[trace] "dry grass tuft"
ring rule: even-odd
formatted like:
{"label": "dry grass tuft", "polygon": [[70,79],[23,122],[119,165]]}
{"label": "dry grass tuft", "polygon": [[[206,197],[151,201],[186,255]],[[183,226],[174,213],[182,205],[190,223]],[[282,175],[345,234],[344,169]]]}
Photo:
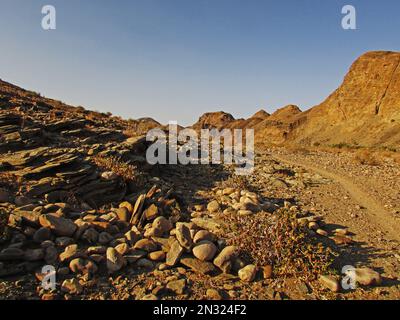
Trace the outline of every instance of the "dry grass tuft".
{"label": "dry grass tuft", "polygon": [[113,172],[127,182],[136,180],[137,167],[126,163],[115,157],[104,156],[100,155],[96,155],[93,159],[93,162],[100,168],[104,170]]}

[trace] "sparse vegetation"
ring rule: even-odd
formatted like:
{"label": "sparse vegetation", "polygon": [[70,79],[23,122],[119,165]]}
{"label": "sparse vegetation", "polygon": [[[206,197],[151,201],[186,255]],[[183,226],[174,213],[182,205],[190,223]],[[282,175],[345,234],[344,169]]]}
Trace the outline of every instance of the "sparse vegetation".
{"label": "sparse vegetation", "polygon": [[342,143],[334,144],[330,145],[331,148],[340,149],[350,149],[348,150],[360,149],[363,147],[357,144],[352,144],[344,142],[340,142]]}
{"label": "sparse vegetation", "polygon": [[361,150],[355,153],[354,157],[354,161],[359,164],[366,165],[374,166],[378,166],[382,163],[381,162],[377,155],[371,151],[366,149],[362,150]]}
{"label": "sparse vegetation", "polygon": [[230,244],[238,246],[241,250],[247,259],[252,259],[258,266],[273,265],[275,275],[285,277],[293,276],[306,279],[314,279],[319,275],[328,272],[334,260],[334,253],[330,248],[326,247],[309,237],[307,233],[307,229],[297,223],[296,214],[286,209],[282,209],[273,216],[268,217],[262,215],[241,217],[235,214],[228,217],[226,223],[227,233],[231,234]]}
{"label": "sparse vegetation", "polygon": [[125,181],[132,181],[136,179],[137,168],[134,166],[126,163],[116,157],[108,156],[96,155],[93,159],[94,163],[100,168],[104,170],[113,172],[120,177]]}

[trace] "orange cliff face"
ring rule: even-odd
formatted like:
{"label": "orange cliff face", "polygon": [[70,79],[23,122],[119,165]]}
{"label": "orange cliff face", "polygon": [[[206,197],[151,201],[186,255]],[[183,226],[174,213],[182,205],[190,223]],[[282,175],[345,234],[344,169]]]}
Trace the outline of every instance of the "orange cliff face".
{"label": "orange cliff face", "polygon": [[400,53],[381,51],[365,53],[354,62],[340,87],[336,90],[322,103],[304,112],[294,105],[290,105],[279,109],[271,115],[262,110],[250,118],[236,120],[230,115],[223,112],[205,114],[195,125],[196,128],[206,127],[225,128],[254,128],[256,141],[274,144],[293,143],[310,145],[316,143],[327,145],[343,143],[367,146],[381,146],[396,147],[400,146]]}
{"label": "orange cliff face", "polygon": [[371,146],[383,145],[390,146],[400,146],[400,53],[379,51],[381,52],[369,52],[363,55],[353,63],[341,86],[335,91],[321,104],[298,116],[296,120],[296,128],[291,132],[290,139],[300,143],[311,144],[317,142],[324,144],[331,144],[344,143]]}

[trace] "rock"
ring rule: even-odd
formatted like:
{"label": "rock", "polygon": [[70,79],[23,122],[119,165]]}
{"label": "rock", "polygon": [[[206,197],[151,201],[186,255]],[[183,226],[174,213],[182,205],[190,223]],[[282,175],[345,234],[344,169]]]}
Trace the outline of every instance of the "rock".
{"label": "rock", "polygon": [[87,248],[86,252],[88,255],[99,254],[105,254],[107,249],[106,247],[102,246],[93,246],[95,247],[91,247]]}
{"label": "rock", "polygon": [[184,251],[184,250],[177,240],[174,240],[167,254],[166,259],[166,264],[169,266],[175,266],[179,261]]}
{"label": "rock", "polygon": [[152,294],[156,295],[157,296],[161,296],[167,293],[167,291],[165,287],[166,286],[159,285],[157,286],[152,290]]}
{"label": "rock", "polygon": [[43,250],[45,250],[45,254],[44,259],[47,264],[52,265],[56,263],[58,258],[58,253],[57,249],[53,246],[48,246],[48,247]]}
{"label": "rock", "polygon": [[153,269],[154,267],[154,263],[151,261],[147,259],[143,258],[141,259],[139,259],[136,263],[137,267],[147,269]]}
{"label": "rock", "polygon": [[150,260],[155,261],[161,261],[165,260],[166,256],[166,254],[162,251],[157,251],[153,252],[150,252],[148,256]]}
{"label": "rock", "polygon": [[182,295],[185,291],[186,287],[186,280],[184,279],[179,279],[181,280],[177,280],[169,282],[166,287],[173,292],[178,295]]}
{"label": "rock", "polygon": [[77,228],[77,227],[71,220],[60,217],[58,217],[51,215],[42,215],[39,217],[39,221],[42,227],[46,227],[48,228],[57,235],[62,236],[72,237]]}
{"label": "rock", "polygon": [[147,220],[151,221],[158,217],[159,213],[159,211],[158,207],[154,204],[152,204],[152,205],[143,212],[145,213],[143,213]]}
{"label": "rock", "polygon": [[23,224],[26,225],[35,227],[39,226],[39,219],[41,214],[38,212],[32,211],[18,210],[14,210],[13,213],[13,215],[10,215],[10,219],[14,216],[19,217],[16,219],[20,218]]}
{"label": "rock", "polygon": [[236,191],[235,188],[228,187],[228,188],[223,189],[222,192],[223,195],[230,195]]}
{"label": "rock", "polygon": [[27,261],[39,261],[43,259],[44,257],[44,250],[40,248],[38,249],[32,249],[25,251],[24,258]]}
{"label": "rock", "polygon": [[118,245],[114,248],[122,255],[124,255],[129,251],[129,247],[128,244],[124,243],[122,243]]}
{"label": "rock", "polygon": [[61,288],[61,290],[67,293],[72,294],[78,294],[82,293],[83,289],[81,285],[77,279],[73,278],[74,279],[68,279],[63,282]]}
{"label": "rock", "polygon": [[202,261],[208,261],[212,260],[215,256],[217,252],[217,248],[214,243],[213,243],[209,241],[200,241],[193,249],[193,253],[195,257]]}
{"label": "rock", "polygon": [[146,196],[143,194],[142,193],[136,200],[131,219],[130,224],[135,225],[139,222],[145,201],[146,201]]}
{"label": "rock", "polygon": [[106,245],[107,244],[114,239],[108,232],[102,232],[99,234],[98,241],[99,243],[103,245]]}
{"label": "rock", "polygon": [[10,192],[2,188],[0,188],[0,203],[5,203],[10,201],[11,196]]}
{"label": "rock", "polygon": [[50,240],[51,238],[51,230],[48,228],[42,227],[36,231],[33,236],[33,240],[38,243],[42,243],[43,241]]}
{"label": "rock", "polygon": [[17,196],[16,198],[15,196],[14,204],[15,202],[16,206],[20,207],[31,204],[33,202],[32,199],[29,198],[25,196]]}
{"label": "rock", "polygon": [[169,220],[162,216],[160,216],[155,219],[152,224],[153,228],[160,230],[162,234],[166,234],[172,230],[173,228],[172,224]]}
{"label": "rock", "polygon": [[152,227],[148,229],[147,229],[144,234],[145,239],[146,238],[157,237],[161,237],[163,234],[161,230],[157,228]]}
{"label": "rock", "polygon": [[311,221],[313,222],[309,222],[308,227],[311,231],[312,230],[316,231],[320,228],[317,222]]}
{"label": "rock", "polygon": [[144,239],[140,240],[134,245],[134,249],[141,250],[145,251],[150,252],[156,251],[158,246],[157,245],[153,240],[147,239]]}
{"label": "rock", "polygon": [[218,233],[222,226],[213,219],[205,218],[192,218],[191,221],[197,225],[199,227],[203,229],[205,229],[213,233]]}
{"label": "rock", "polygon": [[217,269],[216,268],[212,263],[204,261],[202,261],[196,258],[186,257],[180,259],[180,263],[198,273],[206,275],[213,275],[217,273]]}
{"label": "rock", "polygon": [[126,201],[121,203],[120,202],[119,208],[126,208],[130,214],[132,214],[134,210],[134,208],[132,204],[130,202]]}
{"label": "rock", "polygon": [[193,242],[196,244],[202,241],[208,241],[213,242],[216,240],[216,236],[210,232],[206,230],[199,230],[195,235],[193,239]]}
{"label": "rock", "polygon": [[176,237],[181,246],[186,249],[189,250],[191,249],[193,242],[191,236],[190,229],[183,223],[177,223],[176,226]]}
{"label": "rock", "polygon": [[355,280],[355,281],[361,285],[367,286],[376,285],[380,285],[382,281],[381,277],[379,273],[369,268],[357,268],[354,270]]}
{"label": "rock", "polygon": [[143,296],[141,300],[146,301],[154,301],[158,300],[157,296],[153,294],[150,294]]}
{"label": "rock", "polygon": [[124,235],[128,242],[132,245],[137,242],[140,238],[140,233],[132,230],[130,230]]}
{"label": "rock", "polygon": [[348,234],[348,230],[344,229],[336,229],[333,231],[335,235],[346,236]]}
{"label": "rock", "polygon": [[133,264],[131,263],[135,263],[140,259],[145,257],[149,254],[145,251],[137,250],[130,250],[128,254],[124,256],[124,257],[128,263]]}
{"label": "rock", "polygon": [[349,245],[353,243],[353,241],[350,237],[341,235],[337,234],[339,235],[336,235],[331,238],[335,243],[335,244],[340,245]]}
{"label": "rock", "polygon": [[245,282],[252,282],[255,278],[257,271],[257,267],[254,265],[247,265],[247,266],[239,270],[238,274],[240,279]]}
{"label": "rock", "polygon": [[250,210],[239,210],[238,213],[239,216],[248,216],[253,214],[254,213]]}
{"label": "rock", "polygon": [[119,220],[127,222],[130,222],[131,217],[132,213],[130,212],[128,208],[124,207],[121,207],[117,209],[116,212],[119,219]]}
{"label": "rock", "polygon": [[59,247],[64,248],[70,245],[74,244],[75,240],[73,238],[67,237],[59,237],[55,239],[55,244]]}
{"label": "rock", "polygon": [[102,178],[106,180],[114,180],[118,178],[118,175],[111,171],[107,172],[103,172],[101,175]]}
{"label": "rock", "polygon": [[58,295],[51,293],[46,293],[42,295],[41,298],[42,301],[53,301],[58,299]]}
{"label": "rock", "polygon": [[206,294],[206,298],[209,300],[223,300],[224,298],[220,291],[216,289],[214,289],[210,288],[212,289],[207,289]]}
{"label": "rock", "polygon": [[215,265],[219,268],[225,273],[229,273],[231,271],[232,267],[232,261],[235,256],[236,256],[237,252],[237,248],[234,246],[229,246],[224,248],[214,260],[214,265]]}
{"label": "rock", "polygon": [[90,274],[92,275],[96,273],[98,269],[96,264],[93,262],[87,259],[78,258],[72,260],[69,265],[70,270],[74,273],[81,274],[83,275]]}
{"label": "rock", "polygon": [[319,281],[323,287],[328,289],[333,292],[339,292],[340,290],[340,285],[338,279],[337,280],[334,276],[328,275],[322,275],[319,277]]}
{"label": "rock", "polygon": [[219,205],[218,201],[214,200],[209,203],[208,202],[207,209],[210,213],[215,213],[219,211],[220,211],[220,203]]}
{"label": "rock", "polygon": [[322,236],[326,237],[328,236],[328,232],[324,230],[320,229],[318,229],[317,228],[316,233]]}
{"label": "rock", "polygon": [[124,258],[118,251],[113,248],[108,248],[106,253],[107,263],[107,268],[109,273],[114,273],[118,271],[124,267],[126,262]]}
{"label": "rock", "polygon": [[263,267],[263,278],[266,279],[271,279],[273,274],[273,269],[272,265],[267,265]]}
{"label": "rock", "polygon": [[196,212],[201,212],[205,210],[205,205],[201,204],[195,204],[197,205],[193,205],[195,206],[193,207]]}
{"label": "rock", "polygon": [[0,252],[0,261],[1,261],[20,260],[24,258],[24,251],[18,248],[6,248]]}
{"label": "rock", "polygon": [[81,239],[85,240],[89,243],[93,244],[97,243],[99,235],[99,233],[93,228],[89,228],[82,234]]}
{"label": "rock", "polygon": [[67,246],[64,251],[59,256],[59,258],[61,262],[68,261],[80,257],[81,253],[78,250],[78,245],[74,244],[74,245]]}

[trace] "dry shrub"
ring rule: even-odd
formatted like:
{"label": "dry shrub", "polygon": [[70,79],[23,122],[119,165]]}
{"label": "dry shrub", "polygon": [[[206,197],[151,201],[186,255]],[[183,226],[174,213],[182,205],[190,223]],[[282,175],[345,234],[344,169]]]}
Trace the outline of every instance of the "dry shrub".
{"label": "dry shrub", "polygon": [[257,266],[274,265],[274,274],[279,277],[288,277],[292,276],[307,279],[315,279],[321,274],[328,272],[334,260],[334,253],[330,248],[324,247],[321,243],[317,243],[315,239],[308,236],[308,231],[305,226],[300,226],[297,222],[296,214],[286,209],[283,209],[271,216],[259,215],[241,217],[234,213],[226,219],[225,226],[226,230],[231,236],[228,244],[238,246],[245,259],[253,260]]}
{"label": "dry shrub", "polygon": [[354,156],[354,161],[358,164],[374,166],[379,166],[381,163],[377,155],[368,150],[361,150],[357,152],[356,152]]}
{"label": "dry shrub", "polygon": [[2,208],[0,208],[0,240],[5,240],[3,239],[7,238],[8,234],[7,226],[9,217],[9,212]]}
{"label": "dry shrub", "polygon": [[126,163],[122,161],[116,157],[108,156],[97,155],[93,157],[93,162],[100,168],[104,170],[113,172],[120,177],[125,181],[131,181],[135,180],[136,176],[136,172],[137,168],[134,166]]}

